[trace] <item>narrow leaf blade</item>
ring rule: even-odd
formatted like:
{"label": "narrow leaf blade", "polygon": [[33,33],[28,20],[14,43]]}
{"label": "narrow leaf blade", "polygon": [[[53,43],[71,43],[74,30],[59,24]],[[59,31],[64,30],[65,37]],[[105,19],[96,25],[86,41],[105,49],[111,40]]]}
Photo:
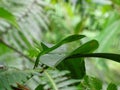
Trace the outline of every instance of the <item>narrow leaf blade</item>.
{"label": "narrow leaf blade", "polygon": [[1,7],[0,8],[0,18],[1,18],[7,21],[17,28],[19,31],[19,24],[18,26],[17,21],[14,15],[5,9]]}
{"label": "narrow leaf blade", "polygon": [[64,44],[69,43],[74,41],[79,40],[85,37],[84,35],[79,35],[75,34],[77,35],[71,35],[65,38],[56,44],[55,46],[51,47],[50,51],[51,51],[59,47]]}
{"label": "narrow leaf blade", "polygon": [[96,40],[92,40],[88,42],[79,47],[75,50],[71,53],[73,54],[82,53],[88,53],[92,52],[97,49],[99,45],[97,41]]}
{"label": "narrow leaf blade", "polygon": [[41,42],[42,49],[45,50],[49,49],[49,47],[48,47],[43,43]]}

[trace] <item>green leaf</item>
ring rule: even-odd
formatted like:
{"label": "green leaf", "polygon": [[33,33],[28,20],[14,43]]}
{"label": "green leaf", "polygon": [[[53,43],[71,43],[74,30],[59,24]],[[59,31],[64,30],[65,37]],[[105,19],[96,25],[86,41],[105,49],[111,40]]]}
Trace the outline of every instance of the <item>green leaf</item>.
{"label": "green leaf", "polygon": [[84,52],[88,53],[94,51],[98,46],[98,42],[96,40],[92,40],[88,42],[76,49],[72,52],[67,53],[69,54],[63,53],[60,51],[61,49],[59,51],[59,48],[54,50],[54,51],[49,52],[51,53],[44,54],[40,56],[40,61],[45,64],[51,67],[53,67],[57,65],[68,56],[69,56],[70,53],[70,55],[80,53],[86,53]]}
{"label": "green leaf", "polygon": [[39,85],[34,89],[37,90],[44,90],[44,86],[40,84],[41,85]]}
{"label": "green leaf", "polygon": [[7,21],[17,28],[19,31],[19,24],[18,26],[17,21],[14,15],[5,9],[1,7],[0,8],[0,19],[3,19]]}
{"label": "green leaf", "polygon": [[[45,70],[43,74],[43,77],[41,77],[41,81],[42,79],[44,83],[41,83],[41,85],[45,86],[43,87],[47,89],[44,90],[77,90],[76,86],[75,85],[81,82],[79,81],[81,80],[71,79],[71,77],[68,77],[68,76],[70,72],[68,71],[60,71],[56,69],[53,69],[49,70]],[[39,88],[38,90],[40,90]]]}
{"label": "green leaf", "polygon": [[111,83],[110,83],[107,88],[107,90],[117,90],[117,86],[115,84]]}
{"label": "green leaf", "polygon": [[56,44],[56,45],[51,48],[51,50],[53,50],[59,47],[64,44],[68,43],[81,39],[85,37],[84,35],[71,35],[65,38],[61,41]]}
{"label": "green leaf", "polygon": [[[71,59],[67,60],[62,60],[62,62],[61,63],[57,65],[57,69],[62,70],[68,70],[72,73],[70,74],[72,78],[76,79],[80,79],[83,78],[86,73],[85,70],[86,72],[85,67],[85,63],[83,59]],[[73,73],[74,73],[74,74],[73,75]]]}
{"label": "green leaf", "polygon": [[79,53],[81,54],[75,54],[67,57],[66,59],[76,58],[89,57],[94,57],[103,58],[110,59],[117,62],[120,62],[120,54],[106,53],[93,53],[87,54],[83,54]]}
{"label": "green leaf", "polygon": [[45,50],[49,49],[49,47],[48,47],[43,43],[41,42],[42,49]]}
{"label": "green leaf", "polygon": [[[64,56],[63,54],[62,57],[57,54],[56,55],[48,54],[50,52],[56,49],[62,45],[67,43],[75,41],[81,39],[85,37],[84,35],[71,35],[62,40],[52,47],[45,50],[39,53],[39,55],[38,55],[35,63],[34,68],[38,66],[39,60],[43,63],[48,65],[49,66],[54,66],[48,63],[51,62],[49,57],[52,57],[52,59],[56,59],[56,62],[58,62],[60,58],[61,60]],[[46,56],[46,57],[41,60],[40,60],[42,55],[44,55],[44,57],[46,53]],[[45,58],[48,59],[48,60],[46,64]],[[53,60],[52,62],[54,63]],[[58,58],[57,59],[57,57],[58,57]]]}
{"label": "green leaf", "polygon": [[[110,49],[110,45],[114,42],[110,42],[114,40],[114,38],[117,34],[118,33],[119,33],[120,24],[119,26],[120,22],[120,19],[119,21],[118,17],[116,21],[112,21],[113,23],[108,25],[106,29],[105,27],[105,31],[104,29],[102,33],[101,31],[101,33],[97,38],[98,42],[99,40],[100,45],[98,49],[96,50],[99,52],[107,51],[107,49]],[[116,15],[116,14],[112,16],[115,17],[116,17]],[[112,17],[111,16],[111,18],[112,18]],[[110,32],[110,30],[111,30],[111,31]]]}
{"label": "green leaf", "polygon": [[85,76],[84,79],[83,79],[78,87],[78,90],[102,90],[102,82],[98,79],[93,77],[87,76]]}
{"label": "green leaf", "polygon": [[[109,52],[110,53],[114,52],[118,53],[116,51],[120,52],[119,51],[119,49],[114,47],[113,49],[114,44],[115,46],[118,45],[118,46],[119,48],[119,44],[118,44],[117,43],[119,43],[119,39],[118,35],[120,30],[119,31],[120,27],[120,24],[119,26],[120,22],[120,18],[118,12],[114,11],[113,11],[107,21],[104,22],[106,22],[105,29],[104,27],[102,31],[96,38],[97,40],[100,44],[99,48],[95,51],[98,52]],[[98,58],[95,60],[95,64],[98,68],[99,65],[99,68],[103,68],[101,69],[106,70],[107,73],[109,69],[109,67],[107,63],[105,60],[100,60],[104,58]],[[117,42],[117,38],[118,40],[118,42]],[[110,73],[109,75],[111,75]]]}
{"label": "green leaf", "polygon": [[88,53],[92,52],[97,49],[99,45],[97,41],[96,40],[92,40],[88,42],[79,47],[71,53],[73,54],[84,53]]}
{"label": "green leaf", "polygon": [[69,43],[74,41],[79,40],[85,37],[84,35],[71,35],[67,37],[62,40],[52,47],[42,52],[46,53],[50,52],[54,50],[64,44]]}
{"label": "green leaf", "polygon": [[120,6],[120,1],[118,0],[112,0],[112,2]]}
{"label": "green leaf", "polygon": [[87,18],[84,18],[76,25],[75,30],[75,34],[82,32],[85,26],[85,23]]}
{"label": "green leaf", "polygon": [[11,85],[15,85],[17,83],[22,83],[28,80],[29,76],[30,78],[31,76],[34,72],[33,70],[22,70],[24,71],[18,70],[6,70],[0,73],[0,90],[11,90]]}
{"label": "green leaf", "polygon": [[[68,70],[72,72],[70,73],[75,73],[70,75],[74,78],[79,78],[79,79],[83,78],[83,77],[85,74],[85,63],[83,59],[77,58],[69,58],[69,60],[64,60],[63,58],[61,62],[60,60],[57,64],[57,68],[61,70]],[[96,40],[92,40],[88,42],[79,47],[73,51],[70,55],[73,55],[79,53],[88,53],[93,52],[97,47],[98,49],[98,42]]]}

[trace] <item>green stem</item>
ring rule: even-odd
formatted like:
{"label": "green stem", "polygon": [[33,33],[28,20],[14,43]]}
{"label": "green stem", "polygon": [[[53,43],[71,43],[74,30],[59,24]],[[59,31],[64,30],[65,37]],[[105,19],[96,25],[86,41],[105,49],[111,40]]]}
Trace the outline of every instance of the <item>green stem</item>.
{"label": "green stem", "polygon": [[47,76],[53,87],[53,90],[58,90],[57,86],[53,79],[46,70],[45,72],[44,70],[45,75]]}

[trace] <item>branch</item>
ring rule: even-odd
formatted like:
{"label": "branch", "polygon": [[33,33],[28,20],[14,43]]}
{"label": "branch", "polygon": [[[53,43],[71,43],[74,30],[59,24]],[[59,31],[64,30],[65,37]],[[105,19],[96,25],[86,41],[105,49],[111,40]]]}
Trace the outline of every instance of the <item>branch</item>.
{"label": "branch", "polygon": [[27,59],[31,62],[34,62],[34,60],[30,58],[26,55],[21,52],[15,48],[11,46],[5,42],[0,38],[0,43],[4,44],[5,46],[16,52],[21,56],[26,58]]}

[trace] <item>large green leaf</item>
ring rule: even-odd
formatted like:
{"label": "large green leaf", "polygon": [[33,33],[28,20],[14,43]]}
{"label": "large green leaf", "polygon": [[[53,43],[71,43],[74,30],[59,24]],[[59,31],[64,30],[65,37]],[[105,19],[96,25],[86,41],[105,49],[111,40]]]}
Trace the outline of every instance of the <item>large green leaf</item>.
{"label": "large green leaf", "polygon": [[40,56],[40,61],[45,64],[49,66],[53,67],[58,64],[68,56],[72,54],[81,53],[86,53],[84,52],[88,53],[91,52],[97,48],[98,46],[98,44],[96,40],[93,40],[88,42],[76,49],[72,52],[70,52],[66,54],[67,53],[62,53],[63,51],[66,52],[64,50],[59,48],[52,51],[48,53],[44,54]]}
{"label": "large green leaf", "polygon": [[[65,60],[63,59],[58,63],[57,64],[57,68],[61,70],[68,70],[72,72],[70,73],[75,73],[70,75],[74,78],[79,78],[79,79],[83,78],[83,77],[85,74],[85,63],[83,59],[77,58],[69,58],[69,60]],[[88,42],[79,47],[73,51],[70,55],[76,54],[79,53],[88,53],[93,52],[97,47],[98,49],[98,42],[96,40],[92,40]]]}
{"label": "large green leaf", "polygon": [[[49,62],[55,63],[54,62],[54,61],[58,62],[59,60],[65,57],[65,54],[60,54],[62,55],[55,53],[57,54],[52,54],[48,53],[51,52],[56,49],[62,45],[66,43],[72,42],[83,38],[86,36],[82,35],[71,35],[62,40],[52,47],[51,48],[45,47],[45,44],[44,47],[43,51],[38,54],[40,55],[38,55],[35,63],[34,68],[38,66],[39,60],[43,63],[49,66],[54,66],[54,64],[51,65]],[[42,45],[43,47],[43,44]]]}
{"label": "large green leaf", "polygon": [[1,7],[0,8],[0,20],[1,18],[7,21],[17,28],[18,30],[19,28],[19,26],[16,19],[14,15],[5,9]]}

